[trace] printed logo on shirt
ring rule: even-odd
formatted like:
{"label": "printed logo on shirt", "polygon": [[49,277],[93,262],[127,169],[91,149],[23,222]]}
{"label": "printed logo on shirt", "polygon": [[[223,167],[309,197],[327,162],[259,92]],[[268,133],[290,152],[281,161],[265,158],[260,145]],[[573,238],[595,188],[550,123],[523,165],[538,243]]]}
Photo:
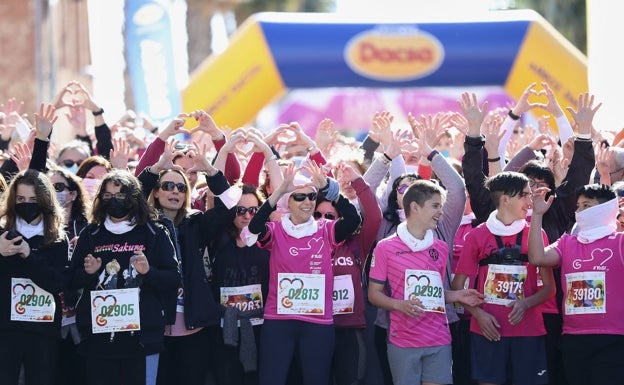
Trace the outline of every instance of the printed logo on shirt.
{"label": "printed logo on shirt", "polygon": [[433,261],[437,261],[439,257],[439,253],[438,250],[434,249],[429,249],[429,255],[432,259]]}
{"label": "printed logo on shirt", "polygon": [[122,244],[117,243],[105,245],[99,245],[94,247],[94,253],[105,252],[128,252],[141,251],[145,251],[146,249],[145,245],[139,244],[134,245],[130,245],[126,242]]}
{"label": "printed logo on shirt", "polygon": [[341,256],[341,257],[334,258],[334,266],[353,266],[354,264],[354,262],[352,258],[350,257]]}
{"label": "printed logo on shirt", "polygon": [[317,238],[313,238],[309,240],[306,247],[298,247],[294,246],[289,249],[289,253],[293,256],[298,256],[301,252],[305,252],[312,251],[313,254],[319,254],[324,244],[323,238],[319,237]]}
{"label": "printed logo on shirt", "polygon": [[605,265],[613,256],[613,251],[607,248],[603,249],[596,248],[592,250],[590,257],[587,259],[580,259],[580,258],[573,260],[572,265],[574,269],[578,270],[582,268],[582,263],[587,262],[593,262],[594,266],[593,267],[594,270],[607,270],[607,267]]}

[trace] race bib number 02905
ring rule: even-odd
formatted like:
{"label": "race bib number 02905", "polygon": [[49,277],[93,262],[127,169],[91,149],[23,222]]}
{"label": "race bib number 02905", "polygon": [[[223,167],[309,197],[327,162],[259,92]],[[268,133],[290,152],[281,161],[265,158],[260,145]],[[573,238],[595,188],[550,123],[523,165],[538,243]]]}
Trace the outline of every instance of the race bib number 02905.
{"label": "race bib number 02905", "polygon": [[120,332],[135,331],[140,330],[139,293],[139,288],[130,288],[126,289],[102,290],[91,292],[91,310],[92,332],[95,334],[99,333]]}

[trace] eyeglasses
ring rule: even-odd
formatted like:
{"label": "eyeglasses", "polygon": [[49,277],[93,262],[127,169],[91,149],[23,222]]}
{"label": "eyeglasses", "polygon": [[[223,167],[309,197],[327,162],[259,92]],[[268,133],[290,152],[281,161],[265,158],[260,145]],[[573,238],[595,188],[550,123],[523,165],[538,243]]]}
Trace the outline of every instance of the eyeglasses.
{"label": "eyeglasses", "polygon": [[66,189],[69,190],[69,186],[61,182],[56,182],[58,183],[54,183],[53,186],[56,192],[62,192]]}
{"label": "eyeglasses", "polygon": [[107,201],[113,198],[120,200],[125,200],[126,198],[126,193],[118,192],[116,193],[104,192],[100,194],[100,198],[105,201]]}
{"label": "eyeglasses", "polygon": [[177,188],[179,192],[184,193],[187,191],[187,187],[185,183],[177,183],[170,181],[160,182],[159,187],[160,189],[166,191],[173,191],[175,187],[176,188]]}
{"label": "eyeglasses", "polygon": [[311,201],[312,201],[316,200],[317,196],[316,192],[306,194],[304,193],[295,193],[291,194],[291,196],[294,200],[298,202],[302,202],[307,198]]}
{"label": "eyeglasses", "polygon": [[335,220],[336,218],[336,217],[333,213],[327,212],[323,214],[317,211],[318,212],[314,212],[314,218],[318,220],[319,219],[322,217],[323,217],[328,220]]}
{"label": "eyeglasses", "polygon": [[530,178],[529,181],[529,186],[531,189],[545,187],[549,187],[547,183],[543,181],[538,181]]}
{"label": "eyeglasses", "polygon": [[74,164],[79,167],[82,162],[83,161],[75,161],[71,159],[67,159],[62,161],[63,166],[70,168],[74,166]]}
{"label": "eyeglasses", "polygon": [[250,216],[254,216],[257,212],[259,209],[260,208],[256,206],[248,207],[240,206],[236,206],[236,212],[238,216],[242,216],[249,212]]}
{"label": "eyeglasses", "polygon": [[404,194],[407,189],[410,186],[406,184],[401,184],[401,185],[397,187],[397,192],[400,194]]}

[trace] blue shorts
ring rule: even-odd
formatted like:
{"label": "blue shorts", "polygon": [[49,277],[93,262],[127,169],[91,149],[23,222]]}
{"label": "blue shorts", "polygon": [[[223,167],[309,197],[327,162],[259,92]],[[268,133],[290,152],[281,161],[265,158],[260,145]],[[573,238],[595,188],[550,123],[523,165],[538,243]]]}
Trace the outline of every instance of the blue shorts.
{"label": "blue shorts", "polygon": [[508,382],[518,385],[539,385],[548,383],[547,363],[544,336],[532,337],[501,337],[500,341],[490,341],[481,335],[471,332],[471,348],[472,378],[481,382],[502,384]]}

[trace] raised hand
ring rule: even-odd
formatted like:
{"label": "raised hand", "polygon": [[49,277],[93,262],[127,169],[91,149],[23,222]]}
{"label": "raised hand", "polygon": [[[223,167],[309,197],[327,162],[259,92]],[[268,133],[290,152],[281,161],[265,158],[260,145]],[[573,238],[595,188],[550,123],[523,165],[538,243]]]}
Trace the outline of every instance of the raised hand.
{"label": "raised hand", "polygon": [[[458,102],[461,111],[466,121],[466,129],[465,134],[468,136],[478,137],[481,133],[481,127],[487,112],[488,102],[484,101],[480,107],[475,93],[469,94],[467,91],[461,94],[461,98]],[[452,117],[451,121],[456,122],[458,118]]]}
{"label": "raised hand", "polygon": [[214,140],[222,139],[224,135],[222,131],[216,124],[212,116],[205,111],[201,110],[197,110],[189,114],[184,114],[185,117],[194,118],[198,122],[198,126],[195,127],[189,130],[190,134],[198,132],[202,132],[208,134],[214,142]]}
{"label": "raised hand", "polygon": [[184,128],[185,121],[184,117],[185,118],[189,116],[186,114],[179,114],[176,118],[172,119],[163,130],[161,130],[159,134],[159,138],[165,142],[167,142],[169,138],[176,135],[181,133],[190,134],[190,131]]}
{"label": "raised hand", "polygon": [[369,131],[368,136],[376,142],[381,144],[383,149],[384,149],[389,145],[392,140],[392,124],[394,117],[390,112],[386,111],[377,112],[373,117],[370,130]]}
{"label": "raised hand", "polygon": [[338,138],[338,132],[334,128],[334,122],[328,118],[324,118],[319,124],[316,131],[315,137],[315,141],[318,146],[322,152],[329,154],[330,150],[335,144]]}
{"label": "raised hand", "polygon": [[595,106],[594,107],[595,96],[588,93],[581,93],[578,98],[578,110],[576,111],[571,107],[566,107],[572,116],[578,128],[578,134],[591,134],[593,123],[593,119],[595,114],[602,105],[602,102]]}
{"label": "raised hand", "polygon": [[51,104],[47,104],[41,103],[40,107],[39,112],[34,114],[35,122],[36,138],[40,140],[48,141],[53,129],[53,125],[56,121],[58,117],[55,114],[55,108]]}
{"label": "raised hand", "polygon": [[178,146],[179,141],[175,139],[172,139],[165,143],[165,148],[159,159],[155,164],[150,167],[151,172],[158,174],[161,171],[171,169],[177,169],[182,171],[182,167],[178,166],[173,163],[173,159],[177,156],[184,156],[183,152],[176,149],[177,144]]}
{"label": "raised hand", "polygon": [[128,160],[130,156],[131,148],[128,144],[125,138],[118,137],[113,139],[113,147],[110,151],[110,155],[109,156],[111,164],[113,168],[125,170],[128,164]]}
{"label": "raised hand", "polygon": [[308,185],[315,187],[317,190],[321,190],[326,187],[328,183],[326,174],[323,167],[319,165],[314,161],[309,158],[302,167],[305,170],[310,174],[311,181]]}
{"label": "raised hand", "polygon": [[20,142],[13,145],[12,150],[9,154],[10,159],[14,161],[17,167],[21,171],[28,170],[32,156],[32,152],[27,143]]}

